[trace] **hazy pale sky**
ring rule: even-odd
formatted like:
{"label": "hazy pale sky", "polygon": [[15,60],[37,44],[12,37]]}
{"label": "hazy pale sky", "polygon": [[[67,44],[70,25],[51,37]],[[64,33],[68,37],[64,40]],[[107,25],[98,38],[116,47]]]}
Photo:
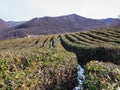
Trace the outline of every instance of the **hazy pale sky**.
{"label": "hazy pale sky", "polygon": [[0,18],[7,21],[11,20],[16,21],[28,20],[36,17],[51,16],[58,16],[71,14],[75,13],[77,14],[85,17],[98,19],[111,17],[116,18],[120,15],[120,0],[0,0]]}

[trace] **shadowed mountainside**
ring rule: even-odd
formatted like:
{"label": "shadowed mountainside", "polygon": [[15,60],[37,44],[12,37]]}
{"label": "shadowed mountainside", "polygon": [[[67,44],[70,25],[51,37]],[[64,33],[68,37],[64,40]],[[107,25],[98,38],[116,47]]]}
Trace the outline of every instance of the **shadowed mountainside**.
{"label": "shadowed mountainside", "polygon": [[13,21],[9,21],[7,22],[1,19],[0,20],[0,30],[1,30],[15,26],[25,23],[25,21],[21,21],[17,22]]}
{"label": "shadowed mountainside", "polygon": [[118,19],[106,18],[108,19],[91,19],[79,16],[75,14],[71,14],[71,15],[62,16],[58,17],[47,17],[39,18],[35,18],[29,21],[19,25],[17,25],[13,27],[8,28],[0,31],[0,37],[1,41],[3,39],[8,39],[22,37],[26,37],[28,35],[40,35],[53,34],[69,32],[75,32],[87,30],[91,30],[96,29],[94,30],[102,29],[111,28],[115,28],[120,26],[120,20]]}
{"label": "shadowed mountainside", "polygon": [[17,21],[19,22],[13,21],[8,21],[7,23],[9,26],[10,27],[16,26],[22,24],[26,22],[27,21]]}
{"label": "shadowed mountainside", "polygon": [[8,27],[8,24],[4,21],[1,19],[0,20],[0,30],[4,29]]}

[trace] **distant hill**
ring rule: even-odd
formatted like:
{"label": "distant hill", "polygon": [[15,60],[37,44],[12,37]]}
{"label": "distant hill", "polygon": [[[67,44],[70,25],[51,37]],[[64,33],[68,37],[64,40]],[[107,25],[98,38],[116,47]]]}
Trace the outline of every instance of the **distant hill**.
{"label": "distant hill", "polygon": [[14,21],[9,21],[7,22],[1,19],[0,20],[0,30],[1,30],[15,26],[25,23],[25,21],[16,22]]}
{"label": "distant hill", "polygon": [[69,32],[75,32],[87,30],[91,30],[96,29],[96,30],[101,29],[111,28],[120,27],[120,20],[118,19],[109,18],[105,19],[92,19],[83,17],[75,14],[71,14],[71,15],[62,16],[58,17],[50,17],[36,18],[32,19],[29,21],[23,23],[16,26],[16,25],[13,27],[8,28],[0,31],[0,39],[6,39],[22,37],[26,37],[28,35],[38,35],[55,34]]}
{"label": "distant hill", "polygon": [[7,23],[9,26],[10,27],[16,26],[21,24],[25,23],[25,21],[21,21],[17,22],[13,21],[8,21]]}
{"label": "distant hill", "polygon": [[0,30],[4,29],[8,27],[8,25],[4,20],[0,19]]}

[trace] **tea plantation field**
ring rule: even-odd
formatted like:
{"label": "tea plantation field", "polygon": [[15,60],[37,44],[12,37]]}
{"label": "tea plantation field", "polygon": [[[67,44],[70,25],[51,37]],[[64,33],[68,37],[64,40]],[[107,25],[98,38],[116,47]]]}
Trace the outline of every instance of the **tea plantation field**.
{"label": "tea plantation field", "polygon": [[95,30],[82,32],[70,33],[55,35],[38,36],[34,37],[13,39],[14,40],[6,40],[0,41],[0,90],[73,90],[74,87],[78,85],[77,76],[77,65],[80,64],[84,69],[85,81],[83,82],[82,89],[85,90],[115,90],[119,88],[120,86],[120,29],[107,29],[105,30]]}

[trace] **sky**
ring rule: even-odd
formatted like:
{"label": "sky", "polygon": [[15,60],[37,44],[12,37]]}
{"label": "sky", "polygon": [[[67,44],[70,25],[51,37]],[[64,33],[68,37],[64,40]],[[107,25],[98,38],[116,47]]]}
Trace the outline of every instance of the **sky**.
{"label": "sky", "polygon": [[6,21],[24,21],[29,20],[36,17],[53,16],[51,17],[58,16],[72,14],[77,14],[81,16],[88,17],[86,18],[102,19],[111,17],[113,18],[117,18],[120,14],[120,0],[0,0],[0,18]]}

